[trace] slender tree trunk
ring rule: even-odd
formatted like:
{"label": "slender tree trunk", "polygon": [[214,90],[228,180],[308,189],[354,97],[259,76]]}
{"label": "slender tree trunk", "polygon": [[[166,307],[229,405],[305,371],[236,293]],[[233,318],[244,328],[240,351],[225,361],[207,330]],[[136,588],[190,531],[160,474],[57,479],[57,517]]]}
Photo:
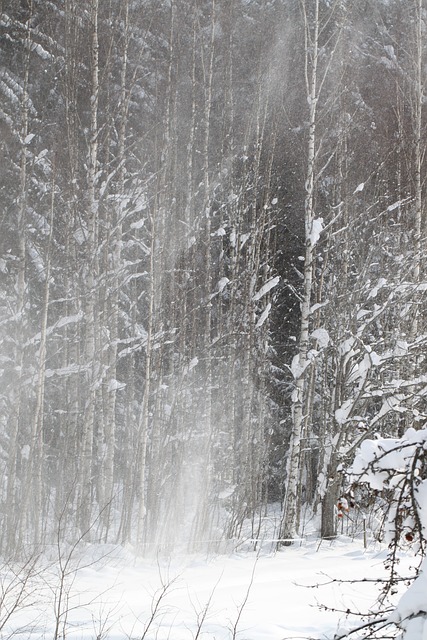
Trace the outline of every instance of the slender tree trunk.
{"label": "slender tree trunk", "polygon": [[[303,5],[306,39],[306,80],[309,109],[309,125],[305,190],[305,255],[301,309],[300,331],[297,355],[294,359],[292,368],[295,382],[292,400],[293,405],[292,426],[288,464],[286,492],[281,525],[281,539],[291,540],[298,535],[300,506],[298,497],[301,480],[301,442],[308,416],[305,411],[305,393],[310,374],[310,362],[307,357],[309,345],[314,262],[315,258],[315,248],[313,242],[313,225],[315,218],[314,201],[316,149],[317,102],[318,98],[317,87],[318,46],[319,32],[319,0],[315,0],[313,25],[312,30],[309,24],[305,3]],[[311,46],[311,54],[307,49],[309,41]]]}
{"label": "slender tree trunk", "polygon": [[151,387],[152,381],[153,347],[153,337],[155,306],[156,287],[155,283],[156,239],[156,222],[155,217],[152,213],[151,218],[151,238],[149,272],[149,282],[147,320],[145,350],[146,355],[145,360],[144,391],[138,429],[139,483],[139,498],[137,532],[137,542],[140,546],[145,538],[147,540],[147,524],[149,521],[147,517],[147,452],[149,428],[150,406]]}
{"label": "slender tree trunk", "polygon": [[[19,433],[22,428],[24,360],[24,344],[26,333],[26,231],[28,166],[26,145],[29,131],[29,117],[30,107],[29,82],[31,39],[30,25],[33,12],[33,5],[32,0],[29,3],[29,17],[27,21],[26,49],[22,97],[20,108],[21,121],[20,134],[21,139],[19,191],[17,211],[18,215],[17,225],[18,243],[18,265],[16,287],[16,309],[15,334],[14,339],[16,347],[14,358],[16,369],[18,373],[12,401],[12,412],[10,420],[10,435],[8,456],[6,502],[6,553],[11,554],[21,546],[24,535],[25,520],[28,515],[27,511],[31,492],[30,463],[29,458],[18,453],[18,443]],[[19,480],[17,473],[19,464],[21,468]],[[31,450],[31,442],[25,445]]]}
{"label": "slender tree trunk", "polygon": [[[75,238],[76,222],[80,218],[79,201],[80,194],[78,180],[79,157],[78,148],[79,125],[77,116],[78,106],[77,90],[78,82],[78,50],[80,42],[80,25],[76,14],[76,6],[70,0],[66,0],[64,12],[64,81],[63,88],[65,117],[64,128],[64,135],[66,142],[66,162],[64,167],[68,176],[67,206],[65,214],[64,242],[64,299],[63,314],[66,318],[83,316],[79,291],[79,280],[76,276],[78,261]],[[58,454],[57,467],[60,471],[56,485],[55,506],[55,514],[62,514],[62,525],[65,530],[69,523],[74,527],[77,523],[70,507],[76,508],[77,479],[79,474],[81,427],[81,399],[83,394],[80,390],[80,376],[70,375],[65,379],[62,400],[66,411],[59,417],[60,444]],[[78,321],[75,325],[65,325],[64,330],[61,357],[61,365],[64,370],[71,365],[81,362],[80,353],[80,345],[83,341],[81,333],[82,321]],[[58,177],[61,171],[57,166]]]}
{"label": "slender tree trunk", "polygon": [[[415,244],[414,251],[415,257],[413,275],[415,285],[419,284],[422,272],[421,242],[423,230],[423,192],[422,163],[425,147],[422,137],[422,116],[424,97],[424,84],[423,79],[424,75],[423,64],[423,46],[424,42],[423,33],[423,0],[416,0],[416,59],[414,101],[415,112],[414,117],[414,163],[415,201],[415,221],[414,236]],[[411,329],[411,336],[413,340],[418,334],[419,313],[418,308],[418,304],[415,304],[414,316]],[[415,294],[417,301],[419,296]]]}
{"label": "slender tree trunk", "polygon": [[48,315],[50,295],[51,265],[51,254],[54,218],[55,192],[55,169],[53,165],[52,169],[51,202],[48,242],[45,263],[45,283],[40,330],[40,341],[38,359],[38,370],[36,386],[36,403],[32,428],[30,461],[32,469],[31,473],[32,483],[32,504],[34,527],[34,540],[37,545],[41,543],[40,519],[48,519],[48,514],[43,513],[42,497],[44,484],[44,476],[43,471],[45,467],[43,438],[44,416],[45,377],[46,373],[47,338]]}
{"label": "slender tree trunk", "polygon": [[117,363],[119,332],[119,301],[120,279],[122,260],[121,256],[122,242],[125,193],[126,159],[126,138],[128,107],[129,102],[127,86],[128,53],[129,39],[129,1],[125,0],[123,4],[123,46],[121,54],[120,93],[118,133],[118,151],[117,155],[118,171],[116,201],[114,209],[113,229],[110,238],[110,246],[111,256],[106,257],[108,261],[107,269],[111,271],[111,278],[110,291],[108,299],[108,323],[109,327],[108,346],[106,351],[108,378],[106,394],[105,421],[104,429],[105,441],[105,457],[104,470],[105,484],[103,491],[105,505],[101,505],[102,509],[108,505],[104,513],[105,535],[107,539],[110,522],[111,508],[114,495],[114,463],[116,444],[116,405],[118,389],[117,374]]}
{"label": "slender tree trunk", "polygon": [[205,392],[203,418],[205,436],[204,437],[202,457],[204,468],[204,476],[203,480],[204,494],[199,503],[195,519],[193,539],[197,544],[204,539],[208,530],[209,516],[209,501],[208,497],[211,489],[213,465],[212,454],[213,425],[212,414],[213,365],[212,346],[212,306],[211,297],[213,285],[211,246],[211,210],[210,159],[211,121],[215,44],[216,0],[211,0],[210,6],[211,18],[208,57],[205,74],[204,117],[203,164],[203,188],[204,194],[202,208],[204,219],[204,264],[205,278],[203,290],[205,310],[204,335],[203,341],[204,359],[204,386]]}
{"label": "slender tree trunk", "polygon": [[80,528],[82,532],[87,531],[90,527],[93,480],[92,476],[93,458],[93,444],[95,424],[96,380],[99,373],[96,360],[96,346],[97,318],[96,289],[98,270],[98,249],[97,245],[98,205],[97,192],[98,148],[99,60],[98,24],[99,0],[91,0],[90,14],[91,28],[91,93],[90,134],[88,156],[88,197],[86,255],[87,262],[85,277],[85,311],[86,331],[84,349],[84,359],[87,370],[87,393],[85,403],[85,408],[82,443],[82,470],[80,478],[80,499],[79,512]]}

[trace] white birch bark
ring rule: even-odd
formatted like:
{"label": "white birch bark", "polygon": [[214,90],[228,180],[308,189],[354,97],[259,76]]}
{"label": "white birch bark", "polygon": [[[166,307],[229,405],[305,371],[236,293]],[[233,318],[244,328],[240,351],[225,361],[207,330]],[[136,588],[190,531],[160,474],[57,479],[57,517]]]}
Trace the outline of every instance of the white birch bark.
{"label": "white birch bark", "polygon": [[[63,269],[65,297],[63,311],[64,318],[81,315],[82,305],[78,279],[75,277],[78,260],[76,253],[76,241],[74,237],[76,222],[80,218],[79,205],[80,194],[78,176],[80,159],[78,149],[79,127],[77,109],[77,95],[78,75],[76,50],[79,46],[80,32],[81,27],[76,15],[76,5],[70,0],[66,0],[64,11],[64,118],[64,134],[66,145],[65,165],[67,173],[69,190],[67,199],[68,203],[65,219],[64,238],[64,256]],[[55,513],[63,513],[62,525],[65,527],[76,522],[70,508],[64,509],[65,504],[76,506],[77,482],[79,471],[80,440],[81,434],[81,401],[83,394],[78,380],[72,375],[65,379],[62,391],[61,405],[67,408],[61,416],[59,424],[62,436],[58,454],[58,467],[62,472],[61,480],[57,484],[55,496]],[[76,326],[65,324],[62,336],[61,365],[64,370],[71,364],[81,362],[80,352],[83,342],[81,331],[83,322],[81,320]],[[58,177],[63,167],[57,167]]]}
{"label": "white birch bark", "polygon": [[[29,111],[30,99],[28,91],[29,80],[30,46],[31,39],[30,20],[27,21],[26,50],[22,97],[20,106],[21,124],[20,130],[21,144],[20,154],[19,193],[17,210],[18,218],[17,223],[18,243],[18,265],[16,287],[16,310],[15,343],[16,347],[14,355],[17,373],[16,390],[13,395],[12,403],[13,409],[10,419],[10,434],[8,454],[6,500],[6,549],[9,554],[21,546],[24,533],[23,529],[29,497],[30,484],[28,462],[20,457],[18,450],[18,436],[21,425],[21,417],[23,394],[22,383],[24,372],[24,351],[23,344],[26,333],[25,311],[26,303],[26,230],[28,164],[27,156],[26,141],[29,131]],[[22,467],[21,474],[21,498],[17,488],[17,473],[19,461]],[[31,16],[33,7],[31,1],[29,7]]]}
{"label": "white birch bark", "polygon": [[96,392],[95,384],[98,371],[96,360],[96,317],[97,311],[96,298],[96,286],[98,266],[97,243],[98,210],[97,189],[98,152],[99,57],[98,22],[99,0],[91,0],[90,12],[91,30],[91,89],[90,112],[90,134],[88,154],[87,223],[86,257],[87,261],[85,277],[85,313],[86,331],[84,349],[84,361],[88,371],[82,439],[82,466],[80,478],[80,494],[79,517],[81,532],[90,530],[91,506],[93,481],[92,474]]}
{"label": "white birch bark", "polygon": [[[424,143],[422,137],[422,116],[424,97],[424,84],[423,79],[424,75],[423,64],[423,0],[416,0],[416,43],[415,76],[414,105],[415,109],[414,120],[414,170],[415,192],[415,219],[414,238],[415,242],[414,253],[415,255],[413,276],[415,284],[419,284],[422,271],[422,259],[421,255],[422,245],[421,241],[423,232],[423,188],[422,165],[424,150]],[[415,303],[415,310],[411,330],[411,335],[413,339],[418,335],[419,316],[418,305]]]}
{"label": "white birch bark", "polygon": [[47,346],[48,315],[50,296],[51,264],[51,254],[53,231],[55,196],[54,167],[52,167],[51,202],[49,225],[49,233],[45,264],[45,278],[43,303],[40,327],[40,340],[38,358],[38,369],[36,387],[36,403],[32,427],[30,456],[32,487],[32,507],[34,527],[34,540],[37,545],[42,543],[40,523],[42,518],[47,518],[47,514],[43,510],[42,497],[44,485],[43,469],[45,464],[44,459],[43,433],[44,421],[44,404]]}
{"label": "white birch bark", "polygon": [[127,121],[129,99],[128,94],[127,81],[129,35],[129,1],[125,0],[123,8],[123,44],[121,56],[119,114],[118,135],[118,148],[117,161],[118,165],[117,194],[117,202],[114,210],[113,227],[111,234],[111,243],[108,248],[111,253],[107,258],[107,269],[111,268],[112,275],[109,290],[107,316],[109,320],[109,329],[108,344],[105,350],[106,368],[108,375],[105,399],[104,434],[105,440],[104,485],[102,489],[104,504],[100,505],[104,510],[105,537],[107,541],[110,522],[111,508],[114,495],[114,460],[116,444],[116,413],[117,387],[116,383],[119,330],[119,297],[123,226],[124,209],[122,203],[125,196],[125,184],[126,166],[125,162]]}
{"label": "white birch bark", "polygon": [[301,475],[300,459],[301,455],[301,442],[307,417],[305,413],[305,392],[310,373],[310,363],[307,357],[310,331],[310,313],[313,283],[313,273],[315,254],[315,247],[312,241],[313,222],[315,218],[314,202],[316,147],[317,103],[318,98],[317,79],[319,29],[319,0],[315,0],[313,26],[309,24],[305,2],[302,2],[306,40],[306,81],[309,110],[309,122],[305,190],[305,254],[301,310],[300,331],[297,356],[295,357],[293,369],[295,384],[293,395],[292,431],[291,435],[285,498],[281,526],[281,539],[291,540],[298,535],[299,521],[299,502],[298,498]]}
{"label": "white birch bark", "polygon": [[205,377],[204,384],[205,389],[204,412],[203,418],[205,432],[202,456],[204,467],[204,477],[203,482],[204,494],[200,499],[193,529],[194,546],[204,539],[207,533],[209,520],[209,503],[208,496],[211,489],[212,475],[212,468],[211,447],[213,435],[212,408],[213,365],[212,358],[212,303],[210,298],[213,286],[211,246],[211,197],[209,148],[211,139],[211,121],[215,45],[216,0],[211,0],[210,7],[211,20],[210,25],[208,56],[205,75],[204,115],[203,166],[204,195],[203,202],[204,227],[205,279],[204,285],[205,311],[204,342]]}
{"label": "white birch bark", "polygon": [[147,454],[149,423],[149,413],[151,390],[153,345],[153,336],[155,305],[155,278],[156,224],[155,217],[152,213],[151,218],[151,237],[149,271],[149,280],[148,301],[145,352],[146,355],[145,360],[144,391],[138,426],[138,480],[139,498],[137,528],[137,542],[140,546],[147,536],[146,526],[147,524],[147,486]]}

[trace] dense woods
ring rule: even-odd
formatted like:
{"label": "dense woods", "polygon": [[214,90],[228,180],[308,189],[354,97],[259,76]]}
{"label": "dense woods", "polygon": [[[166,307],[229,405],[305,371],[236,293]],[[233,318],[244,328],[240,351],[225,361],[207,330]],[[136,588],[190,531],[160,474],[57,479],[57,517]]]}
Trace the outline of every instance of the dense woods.
{"label": "dense woods", "polygon": [[281,502],[283,515],[276,536],[285,542],[298,535],[303,507],[321,515],[321,534],[327,538],[336,534],[335,506],[343,488],[341,470],[365,437],[400,437],[408,427],[421,428],[426,422],[425,230],[426,50],[427,11],[422,0],[163,0],[2,0],[0,54],[1,233],[0,238],[1,312],[0,397],[0,553],[14,554],[27,545],[36,549],[58,538],[130,543],[143,553],[185,542],[190,550],[238,537],[244,520],[251,519],[254,538],[268,503]]}

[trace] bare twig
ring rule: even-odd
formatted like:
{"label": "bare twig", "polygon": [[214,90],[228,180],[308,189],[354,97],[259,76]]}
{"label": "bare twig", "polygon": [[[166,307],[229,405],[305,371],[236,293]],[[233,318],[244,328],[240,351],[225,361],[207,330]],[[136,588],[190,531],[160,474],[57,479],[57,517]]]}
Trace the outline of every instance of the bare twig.
{"label": "bare twig", "polygon": [[250,592],[252,588],[254,580],[256,567],[258,560],[258,556],[255,561],[252,569],[251,576],[244,598],[241,604],[238,609],[238,613],[234,623],[231,630],[232,634],[232,640],[236,640],[237,635],[238,631],[238,626],[244,609],[247,603],[249,598]]}

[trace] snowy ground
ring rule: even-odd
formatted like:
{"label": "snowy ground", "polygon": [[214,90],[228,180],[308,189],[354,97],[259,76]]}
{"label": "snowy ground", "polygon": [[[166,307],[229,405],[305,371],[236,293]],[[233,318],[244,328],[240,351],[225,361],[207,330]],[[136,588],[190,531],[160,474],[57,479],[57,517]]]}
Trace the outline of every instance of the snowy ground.
{"label": "snowy ground", "polygon": [[[131,639],[162,640],[194,640],[198,638],[216,640],[279,640],[291,638],[333,638],[339,624],[350,624],[340,612],[318,608],[322,605],[343,611],[368,609],[375,599],[376,588],[374,583],[350,584],[331,583],[331,579],[369,579],[384,575],[385,550],[373,542],[365,551],[361,542],[342,537],[330,543],[308,540],[274,553],[264,549],[259,553],[247,551],[212,557],[200,556],[176,556],[170,559],[142,560],[123,550],[103,549],[107,555],[97,561],[92,552],[77,560],[80,569],[72,561],[67,569],[62,589],[58,566],[54,564],[30,579],[27,588],[26,608],[19,606],[2,629],[1,638],[15,637],[20,640],[53,638],[113,640]],[[3,570],[1,584],[4,595],[8,583]],[[0,599],[0,625],[4,618],[5,609]],[[410,557],[403,559],[403,564],[411,565]],[[7,597],[12,601],[12,590]]]}

